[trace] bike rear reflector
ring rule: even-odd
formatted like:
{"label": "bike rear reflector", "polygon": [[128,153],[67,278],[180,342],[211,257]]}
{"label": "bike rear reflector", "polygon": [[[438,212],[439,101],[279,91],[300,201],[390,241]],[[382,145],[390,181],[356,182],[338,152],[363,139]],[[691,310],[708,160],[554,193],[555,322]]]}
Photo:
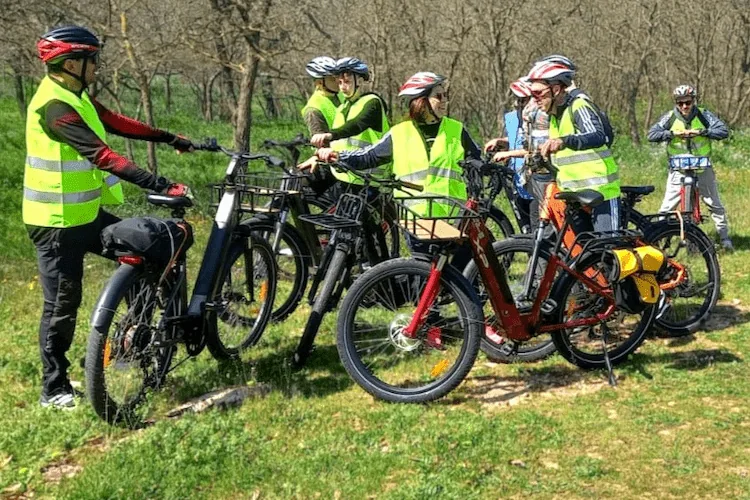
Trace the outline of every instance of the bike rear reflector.
{"label": "bike rear reflector", "polygon": [[143,263],[143,258],[139,256],[122,256],[118,257],[118,259],[119,264],[126,264],[134,266],[139,265]]}

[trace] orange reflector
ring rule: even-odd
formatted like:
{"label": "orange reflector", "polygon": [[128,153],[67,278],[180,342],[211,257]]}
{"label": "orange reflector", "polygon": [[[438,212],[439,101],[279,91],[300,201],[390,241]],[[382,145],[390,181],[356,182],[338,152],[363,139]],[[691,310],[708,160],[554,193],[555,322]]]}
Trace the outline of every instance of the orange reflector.
{"label": "orange reflector", "polygon": [[449,364],[448,359],[443,359],[436,364],[432,369],[430,373],[431,377],[435,378],[441,375],[448,368]]}
{"label": "orange reflector", "polygon": [[108,368],[110,364],[111,360],[111,350],[110,339],[108,338],[107,337],[104,348],[103,367]]}
{"label": "orange reflector", "polygon": [[268,281],[265,281],[261,283],[259,297],[260,295],[260,300],[264,302],[266,300],[268,291]]}

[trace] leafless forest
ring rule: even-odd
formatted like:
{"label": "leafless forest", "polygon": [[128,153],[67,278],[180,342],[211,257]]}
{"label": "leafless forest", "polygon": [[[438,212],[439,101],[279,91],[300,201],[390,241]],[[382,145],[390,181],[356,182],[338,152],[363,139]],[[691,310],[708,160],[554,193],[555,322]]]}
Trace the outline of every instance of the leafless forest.
{"label": "leafless forest", "polygon": [[508,83],[525,73],[535,58],[552,52],[569,55],[579,66],[578,84],[615,118],[620,132],[640,142],[646,128],[668,105],[669,91],[677,84],[690,83],[698,87],[702,100],[734,127],[750,123],[750,11],[747,0],[685,1],[625,0],[617,1],[573,0],[520,2],[477,0],[455,2],[440,0],[319,0],[87,0],[4,0],[0,15],[1,62],[14,83],[20,111],[44,68],[34,55],[36,38],[50,28],[65,23],[79,23],[94,29],[106,42],[100,79],[95,91],[115,106],[121,105],[123,93],[134,92],[140,96],[137,112],[144,120],[155,123],[151,92],[158,84],[169,98],[173,85],[189,86],[195,98],[194,112],[207,120],[232,120],[236,147],[247,145],[251,128],[250,104],[259,102],[267,117],[292,116],[311,90],[303,65],[312,56],[326,54],[336,57],[353,54],[368,62],[373,73],[372,89],[382,95],[395,114],[401,109],[396,94],[401,81],[417,70],[430,70],[450,76],[451,114],[476,125],[485,138],[497,132],[501,111],[509,106]]}

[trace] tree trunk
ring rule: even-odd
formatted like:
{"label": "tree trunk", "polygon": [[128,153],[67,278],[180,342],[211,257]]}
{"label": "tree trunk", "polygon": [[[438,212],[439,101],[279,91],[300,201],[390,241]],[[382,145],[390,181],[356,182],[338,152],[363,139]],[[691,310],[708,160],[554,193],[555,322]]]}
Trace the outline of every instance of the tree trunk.
{"label": "tree trunk", "polygon": [[168,114],[171,113],[172,100],[171,87],[171,71],[168,71],[165,77],[165,91],[166,107],[166,111]]}
{"label": "tree trunk", "polygon": [[236,150],[245,151],[249,149],[252,120],[251,105],[253,97],[255,81],[257,77],[260,60],[255,54],[248,50],[245,63],[245,70],[241,75],[241,82],[234,123],[234,146]]}
{"label": "tree trunk", "polygon": [[271,119],[275,119],[279,117],[279,108],[274,93],[273,83],[271,77],[268,75],[262,75],[262,90],[264,105],[266,111],[266,115]]}
{"label": "tree trunk", "polygon": [[26,112],[27,110],[25,94],[23,78],[19,71],[14,67],[12,65],[15,95],[19,111],[21,115],[22,119],[26,120]]}
{"label": "tree trunk", "polygon": [[627,118],[630,131],[630,136],[634,145],[641,145],[640,131],[638,125],[636,111],[638,88],[635,84],[630,90],[628,97],[627,110]]}

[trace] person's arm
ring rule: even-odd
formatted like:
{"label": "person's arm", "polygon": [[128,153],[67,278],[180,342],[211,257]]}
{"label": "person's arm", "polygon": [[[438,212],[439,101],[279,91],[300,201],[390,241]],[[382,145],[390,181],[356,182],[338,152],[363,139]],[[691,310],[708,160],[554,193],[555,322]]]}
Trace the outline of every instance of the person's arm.
{"label": "person's arm", "polygon": [[664,114],[648,131],[647,138],[649,142],[663,142],[671,140],[673,136],[672,132],[667,127],[669,121],[672,115],[673,111],[670,111]]}
{"label": "person's arm", "polygon": [[167,179],[155,176],[151,173],[138,167],[128,159],[112,151],[90,128],[81,117],[69,104],[54,100],[48,103],[45,110],[45,120],[46,128],[51,138],[71,146],[99,169],[110,173],[124,180],[137,185],[142,188],[161,191],[171,184]]}
{"label": "person's arm", "polygon": [[702,114],[708,123],[708,126],[702,134],[712,140],[721,140],[726,139],[729,135],[729,129],[725,123],[713,113],[705,109]]}
{"label": "person's arm", "polygon": [[343,151],[339,153],[339,159],[343,161],[356,170],[362,170],[375,168],[378,166],[391,162],[393,157],[393,145],[390,132],[388,132],[376,143],[366,148],[350,151]]}
{"label": "person's arm", "polygon": [[607,136],[604,130],[604,127],[598,114],[592,106],[586,104],[573,111],[573,117],[576,128],[581,132],[562,137],[563,144],[567,147],[574,150],[581,150],[592,149],[604,146],[607,142]]}
{"label": "person's arm", "polygon": [[139,121],[109,110],[91,96],[91,100],[107,132],[130,139],[142,140],[159,143],[165,143],[173,146],[180,151],[188,151],[192,145],[188,140],[166,131],[152,127]]}
{"label": "person's arm", "polygon": [[356,119],[348,121],[340,127],[332,129],[330,132],[332,136],[331,140],[336,140],[357,135],[369,128],[379,132],[382,131],[382,105],[379,98],[369,100],[365,105],[363,109]]}
{"label": "person's arm", "polygon": [[465,158],[481,159],[481,150],[478,146],[473,140],[467,130],[463,127],[461,140],[462,144],[465,154]]}
{"label": "person's arm", "polygon": [[323,114],[318,109],[310,108],[304,113],[304,120],[311,136],[318,134],[323,134],[329,132],[328,124]]}

